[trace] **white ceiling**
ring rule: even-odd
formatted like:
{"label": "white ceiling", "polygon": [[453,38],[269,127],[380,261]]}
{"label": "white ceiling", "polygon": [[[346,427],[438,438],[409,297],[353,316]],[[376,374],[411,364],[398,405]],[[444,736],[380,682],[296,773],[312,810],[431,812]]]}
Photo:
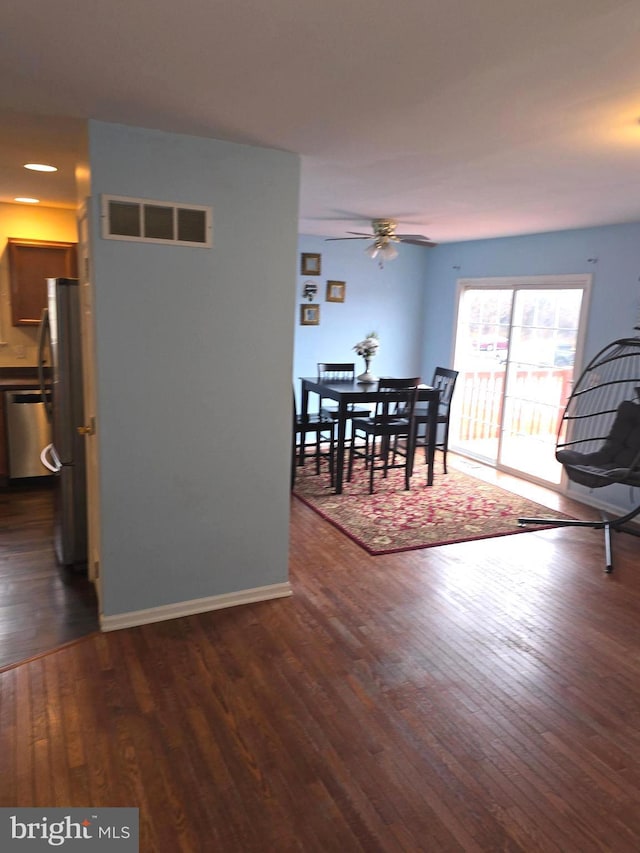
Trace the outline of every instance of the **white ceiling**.
{"label": "white ceiling", "polygon": [[[364,0],[118,0],[82,4],[74,0],[4,0],[0,36],[0,201],[12,201],[16,195],[35,195],[48,205],[74,206],[73,162],[84,119],[93,118],[295,151],[302,157],[300,233],[339,236],[350,230],[367,230],[372,217],[395,217],[401,230],[424,234],[439,242],[517,234],[640,220],[640,3],[617,0]],[[52,161],[61,167],[57,175],[29,175],[21,165],[30,160]]]}

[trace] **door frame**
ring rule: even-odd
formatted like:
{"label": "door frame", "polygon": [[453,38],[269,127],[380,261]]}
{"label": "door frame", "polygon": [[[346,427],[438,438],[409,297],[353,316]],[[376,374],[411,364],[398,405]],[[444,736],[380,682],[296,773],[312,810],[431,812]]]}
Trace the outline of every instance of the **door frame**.
{"label": "door frame", "polygon": [[[538,289],[582,289],[583,293],[578,324],[574,365],[574,383],[583,371],[585,342],[589,317],[593,278],[592,273],[577,273],[573,274],[483,277],[467,277],[457,279],[453,321],[451,353],[450,363],[455,365],[455,358],[461,297],[465,290],[474,289],[534,290]],[[502,442],[502,419],[495,462],[492,466],[496,469],[530,481],[538,483],[566,494],[568,481],[563,468],[560,484],[556,485],[509,467],[499,462]],[[452,444],[450,449],[488,464],[486,458],[478,456],[474,457]],[[509,331],[509,341],[511,336],[511,325]]]}
{"label": "door frame", "polygon": [[90,270],[90,206],[88,198],[78,210],[78,250],[82,329],[82,352],[86,465],[87,499],[88,555],[87,565],[89,578],[94,584],[100,612],[102,612],[102,587],[100,565],[100,523],[98,433],[95,344],[94,291]]}

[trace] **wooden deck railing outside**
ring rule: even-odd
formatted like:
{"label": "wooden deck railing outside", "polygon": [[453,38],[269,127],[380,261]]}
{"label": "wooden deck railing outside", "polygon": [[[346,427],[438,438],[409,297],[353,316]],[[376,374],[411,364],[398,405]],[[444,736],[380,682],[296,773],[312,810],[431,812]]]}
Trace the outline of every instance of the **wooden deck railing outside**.
{"label": "wooden deck railing outside", "polygon": [[508,421],[507,427],[511,435],[539,436],[548,435],[555,439],[565,405],[571,390],[573,371],[571,367],[561,368],[536,368],[518,369],[512,374],[508,395],[504,399],[505,369],[486,370],[461,372],[457,383],[454,401],[455,415],[452,419],[452,432],[456,440],[467,443],[471,441],[498,438],[502,417],[503,397]]}

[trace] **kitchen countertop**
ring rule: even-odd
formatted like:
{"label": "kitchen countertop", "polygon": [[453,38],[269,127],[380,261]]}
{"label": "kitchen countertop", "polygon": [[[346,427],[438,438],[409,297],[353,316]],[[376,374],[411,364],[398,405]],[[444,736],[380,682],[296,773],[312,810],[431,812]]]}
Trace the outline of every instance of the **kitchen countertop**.
{"label": "kitchen countertop", "polygon": [[[24,390],[39,389],[38,371],[36,367],[26,368],[4,367],[0,367],[0,391]],[[50,381],[50,369],[46,370],[48,380]]]}

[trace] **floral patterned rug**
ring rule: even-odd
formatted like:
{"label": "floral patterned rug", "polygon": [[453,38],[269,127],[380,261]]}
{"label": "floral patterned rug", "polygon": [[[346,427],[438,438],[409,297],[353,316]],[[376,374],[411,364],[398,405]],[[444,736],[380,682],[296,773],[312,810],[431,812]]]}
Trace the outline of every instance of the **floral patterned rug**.
{"label": "floral patterned rug", "polygon": [[449,467],[448,475],[443,473],[438,459],[433,487],[426,487],[425,467],[416,465],[411,490],[405,492],[403,472],[397,469],[390,472],[386,480],[376,471],[373,496],[368,494],[368,475],[362,470],[354,471],[352,483],[345,483],[342,495],[333,494],[327,474],[315,475],[313,465],[298,468],[294,494],[371,554],[377,555],[545,529],[542,525],[518,527],[517,517],[567,518],[564,514]]}

